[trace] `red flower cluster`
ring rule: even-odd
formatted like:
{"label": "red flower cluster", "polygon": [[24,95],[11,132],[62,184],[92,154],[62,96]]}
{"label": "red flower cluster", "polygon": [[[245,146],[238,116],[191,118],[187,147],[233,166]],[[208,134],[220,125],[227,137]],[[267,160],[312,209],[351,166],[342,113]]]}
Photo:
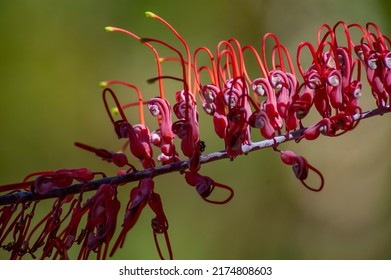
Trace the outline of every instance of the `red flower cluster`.
{"label": "red flower cluster", "polygon": [[[35,258],[38,249],[42,248],[41,258],[68,258],[68,251],[75,243],[81,245],[78,259],[87,259],[93,251],[98,259],[113,255],[123,245],[128,233],[134,226],[147,204],[155,215],[151,221],[153,236],[160,258],[164,258],[158,235],[163,236],[168,257],[173,258],[168,232],[168,223],[159,194],[155,191],[154,172],[159,162],[163,165],[174,164],[186,158],[188,171],[181,171],[187,184],[193,187],[201,198],[210,203],[223,204],[232,200],[234,189],[200,173],[202,153],[205,147],[200,135],[198,98],[205,113],[212,116],[216,135],[223,140],[225,151],[232,160],[245,152],[243,148],[252,145],[252,133],[259,133],[264,139],[273,139],[277,136],[290,137],[292,131],[301,132],[297,139],[315,140],[321,134],[334,137],[352,130],[359,122],[362,111],[359,102],[362,87],[361,72],[363,67],[378,108],[389,109],[391,86],[391,70],[390,39],[382,34],[375,24],[369,23],[364,27],[357,24],[348,25],[340,21],[335,26],[322,25],[318,31],[317,43],[302,42],[297,48],[296,63],[299,75],[295,74],[295,66],[287,49],[274,34],[268,33],[262,39],[261,52],[252,46],[243,46],[235,39],[219,42],[215,54],[206,47],[198,47],[192,55],[186,42],[171,25],[155,14],[147,12],[147,16],[156,19],[168,27],[184,47],[184,52],[161,40],[152,38],[141,38],[129,31],[113,27],[106,27],[108,31],[124,33],[141,42],[151,50],[156,60],[157,76],[149,81],[159,83],[160,94],[146,101],[138,88],[126,82],[113,80],[104,82],[103,100],[107,114],[119,139],[125,139],[125,143],[118,153],[80,143],[75,145],[120,168],[119,175],[137,171],[135,166],[128,160],[129,155],[138,160],[142,168],[150,171],[150,177],[141,179],[136,187],[132,188],[122,223],[122,229],[110,250],[109,245],[115,234],[120,205],[117,195],[117,188],[120,184],[114,179],[108,183],[100,184],[95,194],[85,201],[83,187],[78,196],[68,195],[57,198],[50,212],[31,229],[31,223],[38,202],[27,201],[22,195],[15,204],[4,206],[0,211],[0,247],[11,252],[11,259],[17,259],[29,254]],[[20,183],[0,187],[0,192],[19,192],[23,189],[40,197],[45,197],[55,190],[70,187],[74,181],[86,184],[99,174],[84,168],[32,173]],[[324,187],[323,175],[303,157],[292,152],[279,150],[276,143],[273,148],[278,152],[283,163],[292,167],[295,176],[308,190],[319,191]],[[137,92],[138,102],[122,104],[110,86],[119,84]],[[172,60],[180,66],[180,77],[163,75],[162,64]],[[169,99],[164,92],[164,79],[177,80],[181,86]],[[257,62],[260,72],[252,79],[245,64],[248,54]],[[125,108],[136,106],[139,111],[139,124],[131,123],[125,113]],[[320,116],[319,121],[305,128],[303,121],[311,110],[316,110]],[[157,120],[157,126],[147,125],[144,118],[144,105]],[[306,182],[310,171],[320,178],[320,187],[312,187]],[[162,47],[176,54],[172,57],[161,57],[156,49]],[[224,199],[215,199],[211,197],[216,187],[227,195]],[[354,28],[363,34],[355,42],[350,32]],[[305,50],[311,63],[305,68],[301,60]],[[200,57],[203,52],[207,57],[210,63],[200,65]],[[176,139],[180,142],[180,148],[175,147]],[[271,50],[267,51],[271,41]],[[159,154],[154,156],[157,149]]]}

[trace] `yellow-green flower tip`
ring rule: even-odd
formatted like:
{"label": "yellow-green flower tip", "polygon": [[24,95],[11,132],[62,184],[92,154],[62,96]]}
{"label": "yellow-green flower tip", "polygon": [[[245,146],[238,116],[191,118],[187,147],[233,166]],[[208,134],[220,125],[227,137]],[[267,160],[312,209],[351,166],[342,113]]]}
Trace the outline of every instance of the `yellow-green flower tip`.
{"label": "yellow-green flower tip", "polygon": [[105,27],[105,30],[109,32],[115,31],[114,30],[114,28],[110,26]]}
{"label": "yellow-green flower tip", "polygon": [[153,13],[148,11],[146,12],[145,13],[146,17],[150,17],[153,18],[157,16]]}
{"label": "yellow-green flower tip", "polygon": [[101,81],[99,84],[100,87],[107,87],[107,82],[105,81]]}
{"label": "yellow-green flower tip", "polygon": [[119,113],[119,111],[117,107],[114,107],[113,109],[112,107],[110,111],[112,116],[118,115]]}

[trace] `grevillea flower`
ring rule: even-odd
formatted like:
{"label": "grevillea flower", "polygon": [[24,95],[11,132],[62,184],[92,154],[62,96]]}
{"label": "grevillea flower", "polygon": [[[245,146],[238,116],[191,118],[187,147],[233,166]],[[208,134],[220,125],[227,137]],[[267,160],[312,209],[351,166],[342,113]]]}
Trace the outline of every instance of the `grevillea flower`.
{"label": "grevillea flower", "polygon": [[177,92],[176,97],[177,102],[174,106],[174,111],[179,120],[174,123],[172,127],[173,131],[178,137],[181,141],[181,149],[184,155],[189,158],[189,167],[193,170],[197,170],[200,168],[199,159],[201,151],[200,144],[201,146],[201,141],[199,136],[198,113],[196,106],[194,95],[190,92],[183,91],[181,92]]}
{"label": "grevillea flower", "polygon": [[[124,113],[116,96],[112,90],[107,87],[103,92],[103,98],[106,110],[113,125],[118,138],[128,138],[130,150],[134,156],[140,160],[144,168],[150,168],[155,166],[155,163],[153,159],[153,151],[151,147],[150,140],[150,135],[148,127],[142,124],[134,125],[132,126],[128,121]],[[121,117],[119,120],[114,120],[109,107],[107,99],[107,93],[110,94],[114,101]]]}
{"label": "grevillea flower", "polygon": [[151,133],[151,142],[160,148],[162,152],[161,156],[157,159],[163,163],[168,163],[176,159],[176,154],[174,142],[175,135],[172,130],[172,125],[171,110],[170,105],[167,100],[159,97],[149,99],[148,104],[148,108],[152,115],[158,117],[159,129]]}
{"label": "grevillea flower", "polygon": [[[296,155],[295,153],[289,150],[285,150],[287,151],[279,151],[280,153],[280,157],[283,163],[292,166],[292,169],[297,179],[299,179],[304,186],[308,189],[312,191],[318,192],[322,190],[324,185],[324,178],[322,174],[315,168],[307,162],[307,161],[304,157]],[[314,188],[310,186],[306,183],[306,179],[308,178],[309,171],[312,171],[316,173],[319,177],[320,181],[320,185],[318,188]]]}
{"label": "grevillea flower", "polygon": [[103,160],[105,161],[114,163],[115,165],[119,167],[123,167],[127,165],[134,169],[129,163],[127,157],[124,153],[117,153],[100,148],[100,149],[92,147],[88,145],[77,142],[75,142],[75,146],[76,146],[87,151],[92,152]]}
{"label": "grevillea flower", "polygon": [[214,85],[210,84],[208,85],[202,86],[201,91],[203,97],[204,97],[202,105],[203,108],[206,113],[213,116],[214,129],[218,137],[224,139],[226,135],[226,131],[228,124],[227,116],[226,113],[226,109],[220,89]]}
{"label": "grevillea flower", "polygon": [[[153,213],[151,224],[153,237],[159,257],[173,259],[173,254],[168,231],[169,225],[160,195],[155,191],[155,177],[166,171],[179,171],[187,184],[194,188],[200,197],[208,203],[225,204],[233,198],[234,189],[200,173],[202,163],[214,160],[217,153],[221,158],[228,157],[232,160],[252,149],[273,146],[283,163],[292,167],[295,177],[309,190],[319,192],[324,188],[324,176],[304,158],[289,150],[281,151],[276,147],[286,140],[314,140],[321,136],[336,137],[348,132],[359,124],[363,111],[359,102],[363,85],[360,77],[364,71],[377,107],[383,112],[390,111],[391,73],[391,40],[383,34],[373,22],[363,26],[356,24],[349,25],[341,21],[332,26],[324,24],[318,29],[316,43],[303,42],[298,45],[295,60],[275,34],[268,33],[262,37],[260,51],[252,45],[243,46],[234,38],[219,42],[214,52],[203,46],[196,48],[193,53],[184,39],[169,23],[154,13],[146,12],[147,17],[160,21],[179,41],[181,48],[157,38],[142,38],[131,32],[117,27],[107,27],[106,31],[123,33],[140,42],[151,51],[156,63],[157,72],[148,82],[158,82],[159,93],[147,98],[134,84],[117,80],[110,80],[100,83],[104,88],[102,96],[106,112],[118,139],[125,142],[117,152],[76,142],[77,147],[94,154],[102,160],[113,164],[119,169],[116,177],[108,178],[101,172],[95,172],[87,168],[63,169],[30,173],[22,182],[0,186],[0,192],[19,199],[0,209],[0,247],[9,251],[12,259],[18,259],[28,254],[35,259],[41,249],[40,258],[69,259],[69,250],[74,246],[80,245],[78,259],[87,259],[94,253],[98,259],[104,259],[124,246],[125,240],[147,205]],[[201,141],[199,117],[201,109],[212,118],[215,134],[224,147],[224,151],[202,156],[206,145]],[[111,246],[117,227],[117,220],[120,213],[121,203],[117,196],[117,188],[125,185],[133,175],[138,181],[138,185],[130,190],[129,200],[125,208],[120,232]],[[49,212],[32,227],[32,222],[38,203],[29,200],[52,197],[59,191],[63,194],[55,200]],[[111,87],[122,86],[131,91],[137,99],[122,104]],[[172,63],[178,66],[179,72],[177,76],[164,74],[162,65]],[[140,120],[130,122],[124,110],[137,107]],[[258,66],[257,74],[250,73],[245,55],[249,53]],[[178,82],[179,88],[170,93],[165,92],[164,83],[167,79]],[[150,125],[144,115],[144,105],[156,120]],[[67,190],[75,187],[74,183],[80,184],[79,195],[67,194]],[[157,50],[161,47],[174,54],[163,58]],[[253,142],[254,131],[268,141]],[[138,171],[133,164],[134,159],[139,161],[144,170]],[[315,188],[310,182],[312,177],[318,177],[319,185]],[[359,29],[359,39],[353,37],[351,29]],[[313,112],[320,118],[315,121],[306,117]],[[85,192],[95,188],[95,193],[88,198]],[[201,64],[201,55],[206,55],[208,63]],[[94,180],[97,174],[103,176],[102,181]],[[176,141],[180,141],[180,150],[175,147]],[[298,74],[295,73],[294,60],[297,64]],[[154,150],[159,149],[158,155],[154,157]]]}
{"label": "grevillea flower", "polygon": [[[391,79],[389,71],[391,67],[389,50],[387,45],[390,45],[390,39],[382,34],[376,25],[369,22],[365,28],[356,24],[351,26],[357,27],[362,31],[363,35],[361,42],[355,45],[354,49],[358,57],[363,63],[368,81],[372,89],[372,93],[375,98],[377,106],[380,108],[384,108],[389,102],[390,83]],[[370,30],[371,26],[375,30],[375,34]]]}
{"label": "grevillea flower", "polygon": [[52,256],[53,250],[59,248],[63,245],[58,241],[57,236],[63,221],[64,221],[69,213],[65,212],[65,214],[63,217],[63,206],[71,201],[72,201],[71,197],[67,197],[64,199],[58,198],[53,206],[51,211],[32,231],[26,241],[29,243],[30,239],[32,238],[32,234],[36,231],[41,224],[45,224],[44,225],[42,232],[31,246],[31,252],[35,252],[39,248],[43,246],[43,251],[41,259]]}
{"label": "grevillea flower", "polygon": [[[75,203],[73,207],[71,207],[72,213],[68,224],[61,233],[58,238],[62,245],[57,252],[65,259],[69,259],[67,252],[74,244],[76,241],[79,245],[85,235],[84,228],[78,235],[79,226],[83,217],[88,211],[88,207],[91,203],[81,206],[81,200],[77,199],[79,200],[75,200]],[[81,248],[81,252],[87,249],[85,248]],[[82,257],[86,254],[81,254]]]}
{"label": "grevillea flower", "polygon": [[[15,205],[5,207],[2,214],[0,218],[0,223],[2,231],[0,233],[0,244],[2,247],[4,249],[11,252],[10,259],[17,259],[22,256],[28,253],[34,256],[31,251],[29,245],[27,240],[26,242],[26,236],[29,231],[31,222],[37,203],[38,202],[33,203],[32,209],[28,214],[28,209],[31,205],[30,201],[29,203],[22,202]],[[20,205],[20,211],[12,221],[11,220],[12,216],[16,211]],[[11,241],[4,245],[5,242],[8,235],[12,235]]]}
{"label": "grevillea flower", "polygon": [[144,207],[148,204],[156,216],[152,220],[152,229],[154,234],[154,238],[160,257],[163,258],[156,234],[161,234],[163,232],[169,253],[170,260],[172,257],[172,252],[167,231],[168,229],[168,222],[165,216],[160,198],[160,196],[154,192],[154,181],[148,178],[140,181],[139,185],[131,190],[129,202],[127,206],[123,224],[122,225],[122,229],[116,242],[112,249],[110,255],[114,254],[118,247],[122,247],[124,243],[127,233],[133,228],[141,214]]}
{"label": "grevillea flower", "polygon": [[[201,197],[203,199],[208,202],[216,204],[224,204],[230,201],[233,197],[234,193],[233,189],[228,186],[213,181],[210,177],[201,175],[197,172],[193,171],[188,171],[190,172],[185,172],[185,177],[186,181],[190,186],[194,186],[197,192]],[[212,200],[208,198],[212,193],[215,188],[220,188],[228,191],[228,197],[223,200]]]}
{"label": "grevillea flower", "polygon": [[[95,195],[86,202],[92,205],[88,205],[88,213],[87,222],[84,233],[84,240],[82,248],[79,255],[79,258],[87,259],[90,252],[93,251],[98,251],[98,258],[102,257],[105,260],[110,242],[115,232],[117,223],[117,218],[120,207],[120,203],[117,198],[117,193],[116,188],[108,184],[102,184],[99,188]],[[104,244],[103,255],[101,251]]]}
{"label": "grevillea flower", "polygon": [[148,201],[148,205],[155,214],[155,217],[151,221],[151,225],[153,233],[155,244],[157,248],[160,258],[164,260],[164,257],[158,241],[158,235],[163,234],[168,253],[169,255],[169,259],[173,259],[173,255],[169,238],[168,233],[168,221],[163,210],[163,206],[161,200],[160,195],[154,192],[152,192]]}
{"label": "grevillea flower", "polygon": [[225,139],[225,144],[226,150],[232,159],[242,153],[242,146],[251,143],[250,131],[249,127],[248,120],[252,114],[249,101],[248,88],[246,84],[240,79],[230,79],[225,83],[225,87],[223,91],[223,98],[227,107],[227,123]]}
{"label": "grevillea flower", "polygon": [[[270,125],[274,129],[273,133],[265,133],[265,134],[261,132],[266,139],[270,139],[274,137],[274,131],[281,129],[283,125],[283,121],[280,116],[278,112],[277,103],[277,99],[268,79],[264,78],[258,78],[252,82],[252,87],[255,93],[259,96],[266,96],[266,100],[260,105],[260,109],[264,112],[264,115],[268,117],[262,121],[265,123],[258,124],[256,128],[261,128],[266,125]],[[256,116],[259,115],[259,110],[254,112]]]}

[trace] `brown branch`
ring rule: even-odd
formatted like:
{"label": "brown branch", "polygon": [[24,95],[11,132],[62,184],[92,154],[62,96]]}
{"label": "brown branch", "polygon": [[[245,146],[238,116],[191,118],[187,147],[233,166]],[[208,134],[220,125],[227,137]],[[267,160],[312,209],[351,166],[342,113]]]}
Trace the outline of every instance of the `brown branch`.
{"label": "brown branch", "polygon": [[[83,183],[74,184],[64,188],[54,188],[44,196],[28,191],[18,191],[0,196],[0,205],[8,205],[20,202],[34,201],[52,198],[65,197],[66,195],[77,194],[82,191],[85,192],[96,190],[103,184],[119,185],[137,181],[145,178],[158,176],[173,172],[183,171],[188,168],[188,161],[186,160],[160,166],[153,169],[147,169],[133,172],[118,176],[104,178]],[[295,140],[301,137],[305,129],[305,128],[291,132],[288,138],[285,136],[278,136],[273,139],[265,140],[242,146],[243,153],[247,154],[254,151],[271,147],[276,144],[280,144],[291,140]],[[391,112],[390,107],[378,108],[359,114],[352,116],[354,120],[364,119],[385,114]],[[220,151],[204,155],[202,155],[200,159],[201,164],[204,164],[215,161],[230,158],[226,151]]]}

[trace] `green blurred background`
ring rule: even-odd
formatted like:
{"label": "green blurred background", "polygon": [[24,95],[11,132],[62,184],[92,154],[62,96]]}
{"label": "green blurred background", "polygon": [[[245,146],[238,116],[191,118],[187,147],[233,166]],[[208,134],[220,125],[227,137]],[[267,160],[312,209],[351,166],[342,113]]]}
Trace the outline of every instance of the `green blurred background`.
{"label": "green blurred background", "polygon": [[[145,80],[156,75],[153,57],[149,50],[134,40],[121,34],[105,32],[104,27],[109,25],[125,28],[143,37],[155,37],[176,43],[175,38],[159,22],[145,18],[144,11],[153,11],[169,21],[187,41],[193,50],[201,44],[213,49],[220,40],[236,38],[243,44],[259,45],[261,37],[267,32],[274,32],[293,54],[299,41],[315,41],[317,28],[324,23],[333,24],[340,20],[363,24],[370,20],[377,23],[385,34],[391,34],[390,5],[387,0],[280,1],[232,0],[205,1],[77,0],[58,1],[2,0],[0,4],[0,78],[1,82],[0,103],[0,184],[20,181],[27,173],[49,169],[87,167],[114,175],[115,169],[91,155],[74,147],[73,142],[78,141],[113,150],[118,149],[121,145],[116,138],[105,114],[98,85],[101,80],[121,79],[138,85],[147,98],[158,95],[156,85],[148,85]],[[304,156],[325,175],[326,187],[321,193],[312,193],[304,189],[294,177],[289,167],[284,166],[275,152],[268,150],[237,158],[234,162],[221,161],[205,165],[201,172],[220,182],[228,184],[235,189],[235,197],[229,204],[221,206],[204,203],[177,173],[156,178],[156,191],[161,194],[170,224],[169,232],[175,259],[389,259],[391,255],[391,200],[389,141],[391,134],[390,115],[363,121],[354,131],[339,138],[322,138],[313,142],[289,143],[281,147],[291,149]],[[126,246],[114,256],[119,259],[158,259],[150,227],[151,211],[146,210],[135,228],[128,234]],[[223,149],[222,143],[213,134],[208,118],[201,116],[202,139],[207,143],[207,152]],[[364,110],[374,106],[370,93],[366,91],[363,98]],[[176,91],[178,84],[168,83],[167,94]],[[120,196],[127,200],[129,187],[125,187]],[[0,258],[5,259],[9,256],[0,250]]]}

